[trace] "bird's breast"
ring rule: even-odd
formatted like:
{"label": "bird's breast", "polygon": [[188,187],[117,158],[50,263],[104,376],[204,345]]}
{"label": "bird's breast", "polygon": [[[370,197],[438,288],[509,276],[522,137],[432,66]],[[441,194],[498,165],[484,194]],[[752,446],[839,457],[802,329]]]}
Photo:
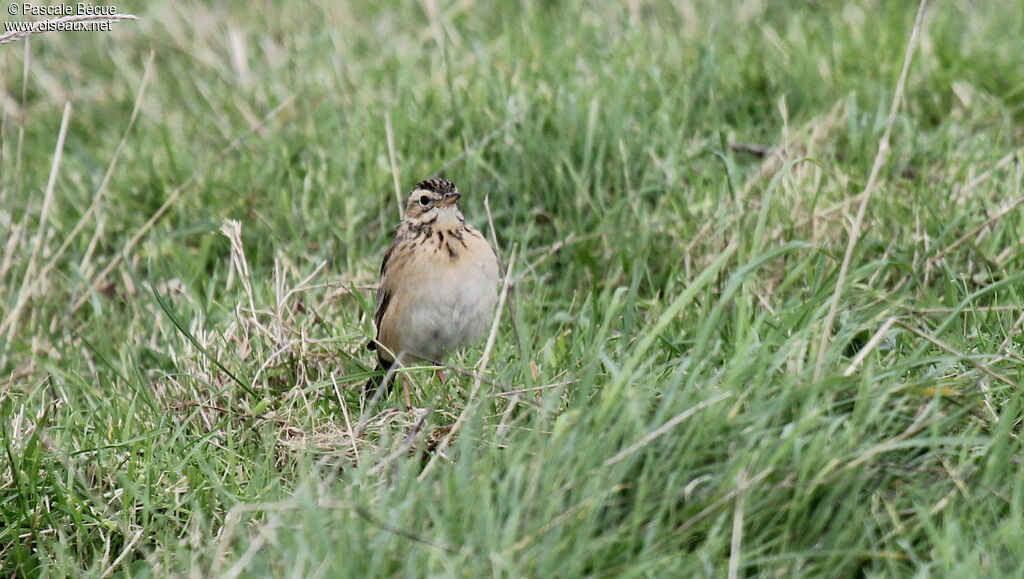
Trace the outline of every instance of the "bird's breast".
{"label": "bird's breast", "polygon": [[421,358],[440,361],[449,353],[466,345],[480,336],[490,321],[497,298],[498,269],[495,255],[480,233],[473,228],[438,230],[415,241],[420,245],[411,250],[402,271],[392,272],[402,279],[395,289],[403,295],[394,295],[391,301],[402,300],[405,306],[395,311],[396,319],[390,320],[402,337],[400,347]]}

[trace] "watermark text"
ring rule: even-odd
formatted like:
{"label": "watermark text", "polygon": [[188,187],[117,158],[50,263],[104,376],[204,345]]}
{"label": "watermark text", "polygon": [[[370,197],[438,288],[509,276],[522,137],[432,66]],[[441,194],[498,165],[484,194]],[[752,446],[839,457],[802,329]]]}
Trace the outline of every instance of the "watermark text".
{"label": "watermark text", "polygon": [[71,16],[110,16],[118,14],[117,7],[112,5],[100,5],[82,2],[74,4],[55,4],[51,5],[13,2],[7,5],[7,13],[12,16],[44,16],[48,17]]}

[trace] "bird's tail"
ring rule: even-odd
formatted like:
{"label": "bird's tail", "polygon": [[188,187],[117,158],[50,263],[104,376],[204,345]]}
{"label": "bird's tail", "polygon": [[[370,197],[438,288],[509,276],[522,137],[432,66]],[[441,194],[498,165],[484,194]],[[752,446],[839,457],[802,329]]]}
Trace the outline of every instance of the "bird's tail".
{"label": "bird's tail", "polygon": [[370,400],[377,396],[377,391],[386,378],[387,380],[384,390],[380,395],[380,400],[386,399],[393,390],[394,383],[397,378],[393,373],[389,376],[389,372],[396,362],[393,361],[379,360],[375,373],[367,382],[364,386],[364,393],[367,399]]}

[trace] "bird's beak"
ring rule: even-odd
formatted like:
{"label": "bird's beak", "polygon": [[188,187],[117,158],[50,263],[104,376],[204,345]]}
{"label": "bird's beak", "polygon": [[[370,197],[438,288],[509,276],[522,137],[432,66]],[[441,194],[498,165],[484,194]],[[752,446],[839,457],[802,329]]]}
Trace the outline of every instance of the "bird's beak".
{"label": "bird's beak", "polygon": [[436,206],[442,207],[451,205],[457,202],[462,195],[456,192],[447,194]]}

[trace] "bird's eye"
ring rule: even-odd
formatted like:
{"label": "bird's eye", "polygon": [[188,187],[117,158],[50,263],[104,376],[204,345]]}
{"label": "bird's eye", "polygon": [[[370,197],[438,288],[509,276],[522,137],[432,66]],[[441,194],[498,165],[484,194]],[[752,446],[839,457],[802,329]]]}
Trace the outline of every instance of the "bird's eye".
{"label": "bird's eye", "polygon": [[425,195],[420,197],[419,201],[422,206],[428,206],[430,202],[430,198]]}

